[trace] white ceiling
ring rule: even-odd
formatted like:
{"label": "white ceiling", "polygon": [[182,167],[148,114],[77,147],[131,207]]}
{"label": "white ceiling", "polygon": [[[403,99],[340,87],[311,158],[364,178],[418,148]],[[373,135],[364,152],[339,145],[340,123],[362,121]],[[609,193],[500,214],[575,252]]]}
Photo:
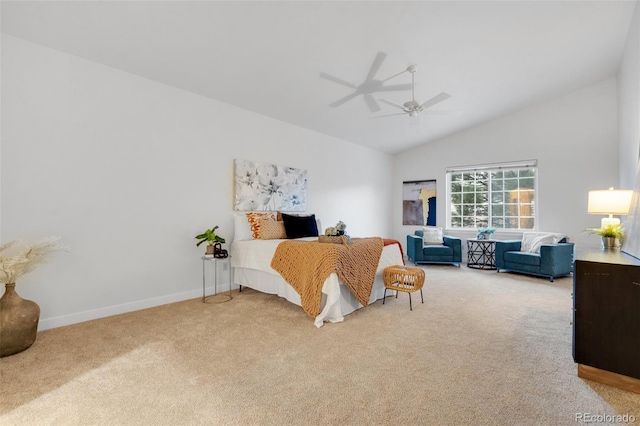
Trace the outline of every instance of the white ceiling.
{"label": "white ceiling", "polygon": [[[2,1],[2,32],[69,53],[341,139],[392,154],[423,144],[559,94],[565,93],[616,75],[636,1],[478,1],[285,1],[230,2],[214,1],[127,1],[123,2],[101,1]],[[357,85],[364,81],[378,51],[387,54],[375,77],[383,80],[417,63],[416,98],[421,103],[443,91],[452,96],[433,109],[465,111],[459,115],[422,114],[417,120],[407,116],[371,117],[398,112],[392,105],[380,104],[381,111],[373,114],[361,95],[335,108],[328,105],[354,90],[319,76],[324,72]],[[411,99],[411,91],[375,93],[375,99],[384,98],[399,104]],[[406,72],[384,84],[410,83],[411,76]]]}

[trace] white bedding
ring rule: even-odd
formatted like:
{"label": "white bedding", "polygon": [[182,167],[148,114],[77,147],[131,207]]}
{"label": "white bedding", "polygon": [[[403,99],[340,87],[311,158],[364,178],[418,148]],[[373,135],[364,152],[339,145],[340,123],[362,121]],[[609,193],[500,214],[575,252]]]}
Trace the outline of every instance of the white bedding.
{"label": "white bedding", "polygon": [[[286,240],[255,240],[234,241],[230,246],[231,264],[234,269],[234,283],[245,287],[249,287],[261,292],[278,295],[301,307],[300,295],[270,266],[272,258],[279,243]],[[314,321],[316,327],[321,327],[324,322],[340,322],[344,320],[344,316],[362,307],[346,286],[341,283],[335,271],[325,280],[322,291],[321,311]],[[382,298],[384,293],[384,285],[382,279],[382,272],[385,267],[393,265],[402,265],[403,261],[399,246],[391,243],[383,248],[370,298],[369,303]],[[300,239],[310,241],[317,240],[317,236]]]}

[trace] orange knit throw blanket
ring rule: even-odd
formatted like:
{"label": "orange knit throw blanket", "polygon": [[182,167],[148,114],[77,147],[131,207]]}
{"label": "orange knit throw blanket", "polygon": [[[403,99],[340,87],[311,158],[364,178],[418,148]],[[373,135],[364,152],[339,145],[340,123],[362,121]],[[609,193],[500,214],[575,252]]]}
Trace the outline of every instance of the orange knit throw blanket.
{"label": "orange knit throw blanket", "polygon": [[300,295],[302,307],[310,316],[315,318],[320,312],[321,292],[325,279],[333,272],[337,272],[338,276],[362,305],[367,307],[383,247],[383,242],[381,238],[353,238],[350,244],[321,243],[317,241],[284,241],[278,245],[271,263],[271,267],[278,272],[296,291]]}

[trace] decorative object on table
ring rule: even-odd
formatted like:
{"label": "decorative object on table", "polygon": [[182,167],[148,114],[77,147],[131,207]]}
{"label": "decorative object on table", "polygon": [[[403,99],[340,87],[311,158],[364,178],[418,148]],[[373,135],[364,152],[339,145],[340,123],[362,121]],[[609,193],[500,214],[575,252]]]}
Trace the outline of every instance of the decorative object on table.
{"label": "decorative object on table", "polygon": [[195,245],[199,247],[202,243],[207,242],[207,247],[205,255],[211,255],[215,256],[215,243],[225,243],[225,239],[216,234],[215,231],[220,226],[216,226],[211,229],[208,229],[204,232],[200,234],[195,237],[196,239],[201,240]]}
{"label": "decorative object on table", "polygon": [[324,235],[319,236],[318,241],[322,243],[330,243],[347,244],[351,242],[351,237],[345,233],[346,228],[346,224],[342,221],[338,221],[336,225],[325,229]]}
{"label": "decorative object on table", "polygon": [[407,181],[403,182],[403,225],[436,226],[436,180],[425,180],[421,181]]}
{"label": "decorative object on table", "polygon": [[16,293],[15,288],[17,279],[34,269],[37,265],[46,263],[51,255],[57,251],[65,251],[69,249],[57,244],[58,237],[48,237],[28,246],[13,256],[5,257],[3,253],[19,244],[18,240],[0,246],[0,282],[5,283],[5,291],[0,301],[0,358],[24,351],[32,345],[36,338],[40,313],[40,309],[36,302],[23,299]]}
{"label": "decorative object on table", "polygon": [[597,190],[589,191],[588,196],[588,213],[593,214],[608,215],[607,219],[602,217],[600,229],[604,229],[611,225],[620,225],[620,219],[612,217],[615,215],[628,215],[630,210],[633,193],[633,190],[616,190],[612,187],[607,190]]}
{"label": "decorative object on table", "polygon": [[603,228],[588,228],[588,230],[600,236],[602,240],[603,249],[608,250],[615,250],[619,249],[621,245],[621,241],[624,236],[624,232],[621,223],[617,224],[612,224],[608,225]]}
{"label": "decorative object on table", "polygon": [[221,243],[215,243],[214,246],[214,250],[213,254],[215,258],[227,258],[228,254],[227,250],[223,249],[222,248]]}
{"label": "decorative object on table", "polygon": [[306,211],[306,196],[307,174],[306,170],[260,162],[235,159],[235,195],[234,210],[239,211],[294,211],[301,212]]}
{"label": "decorative object on table", "polygon": [[490,227],[486,227],[488,228],[479,228],[478,230],[477,239],[480,240],[487,240],[491,239],[491,234],[495,233],[495,229]]}

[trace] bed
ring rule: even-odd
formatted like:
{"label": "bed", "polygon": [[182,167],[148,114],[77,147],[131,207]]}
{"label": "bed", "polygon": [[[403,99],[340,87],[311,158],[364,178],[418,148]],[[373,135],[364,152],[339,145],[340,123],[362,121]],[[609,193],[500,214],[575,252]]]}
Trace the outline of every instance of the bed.
{"label": "bed", "polygon": [[[289,239],[246,239],[232,242],[230,251],[233,270],[233,282],[237,285],[251,288],[258,291],[271,294],[276,294],[297,305],[302,306],[300,294],[271,266],[272,261],[279,245],[285,241],[292,241]],[[364,306],[352,293],[335,272],[331,272],[324,281],[322,288],[319,314],[314,318],[315,327],[321,327],[326,322],[340,322],[344,320],[344,316]],[[384,287],[382,279],[382,272],[386,266],[403,264],[403,258],[402,249],[399,243],[386,240],[385,244],[382,249],[368,303],[372,303],[382,298],[384,294]],[[298,241],[317,241],[319,237],[306,237],[294,239]]]}

